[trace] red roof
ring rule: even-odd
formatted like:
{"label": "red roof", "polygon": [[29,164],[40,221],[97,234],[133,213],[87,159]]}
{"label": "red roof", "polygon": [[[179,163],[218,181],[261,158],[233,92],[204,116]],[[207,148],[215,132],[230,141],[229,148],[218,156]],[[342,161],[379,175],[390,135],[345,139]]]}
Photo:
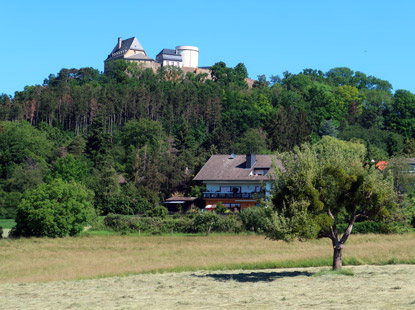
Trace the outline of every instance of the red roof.
{"label": "red roof", "polygon": [[378,161],[380,162],[376,163],[376,168],[380,170],[381,171],[383,171],[386,167],[388,165],[388,161]]}

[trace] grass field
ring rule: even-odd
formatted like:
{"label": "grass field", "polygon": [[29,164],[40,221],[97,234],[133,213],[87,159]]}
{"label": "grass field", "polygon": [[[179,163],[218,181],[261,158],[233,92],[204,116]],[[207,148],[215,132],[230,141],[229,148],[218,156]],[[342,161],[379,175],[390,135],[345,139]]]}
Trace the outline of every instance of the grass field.
{"label": "grass field", "polygon": [[[271,241],[259,235],[223,235],[197,236],[145,236],[98,236],[55,239],[39,238],[11,240],[7,239],[0,241],[0,283],[7,283],[70,280],[157,272],[238,269],[258,269],[292,267],[327,266],[331,265],[332,249],[330,241],[326,239],[291,243]],[[415,233],[399,235],[354,235],[350,237],[343,254],[344,264],[355,265],[362,264],[415,263]]]}
{"label": "grass field", "polygon": [[348,266],[353,276],[335,275],[325,272],[319,272],[322,268],[306,268],[263,270],[203,271],[178,273],[144,274],[126,277],[112,277],[112,278],[20,284],[0,284],[0,308],[17,310],[78,309],[317,309],[371,309],[382,310],[415,309],[415,269],[412,265],[366,266]]}

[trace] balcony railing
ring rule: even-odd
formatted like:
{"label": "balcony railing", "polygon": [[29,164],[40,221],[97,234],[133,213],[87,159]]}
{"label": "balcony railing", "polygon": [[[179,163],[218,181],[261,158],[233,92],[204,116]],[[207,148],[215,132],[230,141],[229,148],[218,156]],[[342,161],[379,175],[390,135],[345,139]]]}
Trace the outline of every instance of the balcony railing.
{"label": "balcony railing", "polygon": [[261,192],[243,193],[239,193],[219,192],[203,192],[203,198],[227,198],[234,199],[232,198],[247,199],[256,199],[265,198],[265,193]]}

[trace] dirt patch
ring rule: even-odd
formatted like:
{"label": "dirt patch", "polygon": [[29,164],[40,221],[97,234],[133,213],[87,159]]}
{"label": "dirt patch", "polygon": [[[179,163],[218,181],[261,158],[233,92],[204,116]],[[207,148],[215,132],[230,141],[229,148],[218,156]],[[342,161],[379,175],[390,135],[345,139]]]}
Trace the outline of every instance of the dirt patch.
{"label": "dirt patch", "polygon": [[62,281],[42,283],[18,283],[0,284],[0,309],[7,309],[184,309],[341,309],[410,309],[415,307],[415,268],[411,265],[394,265],[392,266],[353,266],[354,276],[330,275],[312,276],[322,268],[303,268],[245,271],[196,272],[153,274],[74,281]]}

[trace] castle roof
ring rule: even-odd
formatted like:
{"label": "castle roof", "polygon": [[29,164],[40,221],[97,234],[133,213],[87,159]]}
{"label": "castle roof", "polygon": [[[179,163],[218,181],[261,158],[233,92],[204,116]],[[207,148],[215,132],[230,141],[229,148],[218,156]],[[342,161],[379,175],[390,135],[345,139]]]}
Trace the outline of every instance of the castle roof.
{"label": "castle roof", "polygon": [[176,50],[174,49],[169,49],[165,48],[161,50],[157,55],[157,56],[161,54],[166,55],[177,55]]}
{"label": "castle roof", "polygon": [[[107,58],[105,61],[108,61],[114,59],[138,60],[150,61],[154,61],[154,60],[146,55],[146,53],[136,37],[134,37],[124,40],[120,41],[122,40],[119,37],[119,41]],[[126,57],[125,55],[129,50],[133,50],[139,52],[139,53],[132,55]]]}
{"label": "castle roof", "polygon": [[136,37],[131,37],[131,38],[124,40],[122,40],[120,48],[118,44],[114,47],[112,53],[114,53],[120,50],[135,50],[145,52],[143,48]]}
{"label": "castle roof", "polygon": [[140,54],[135,54],[130,56],[124,57],[124,59],[129,60],[137,60],[150,61],[154,61],[153,59],[144,54],[138,53]]}

